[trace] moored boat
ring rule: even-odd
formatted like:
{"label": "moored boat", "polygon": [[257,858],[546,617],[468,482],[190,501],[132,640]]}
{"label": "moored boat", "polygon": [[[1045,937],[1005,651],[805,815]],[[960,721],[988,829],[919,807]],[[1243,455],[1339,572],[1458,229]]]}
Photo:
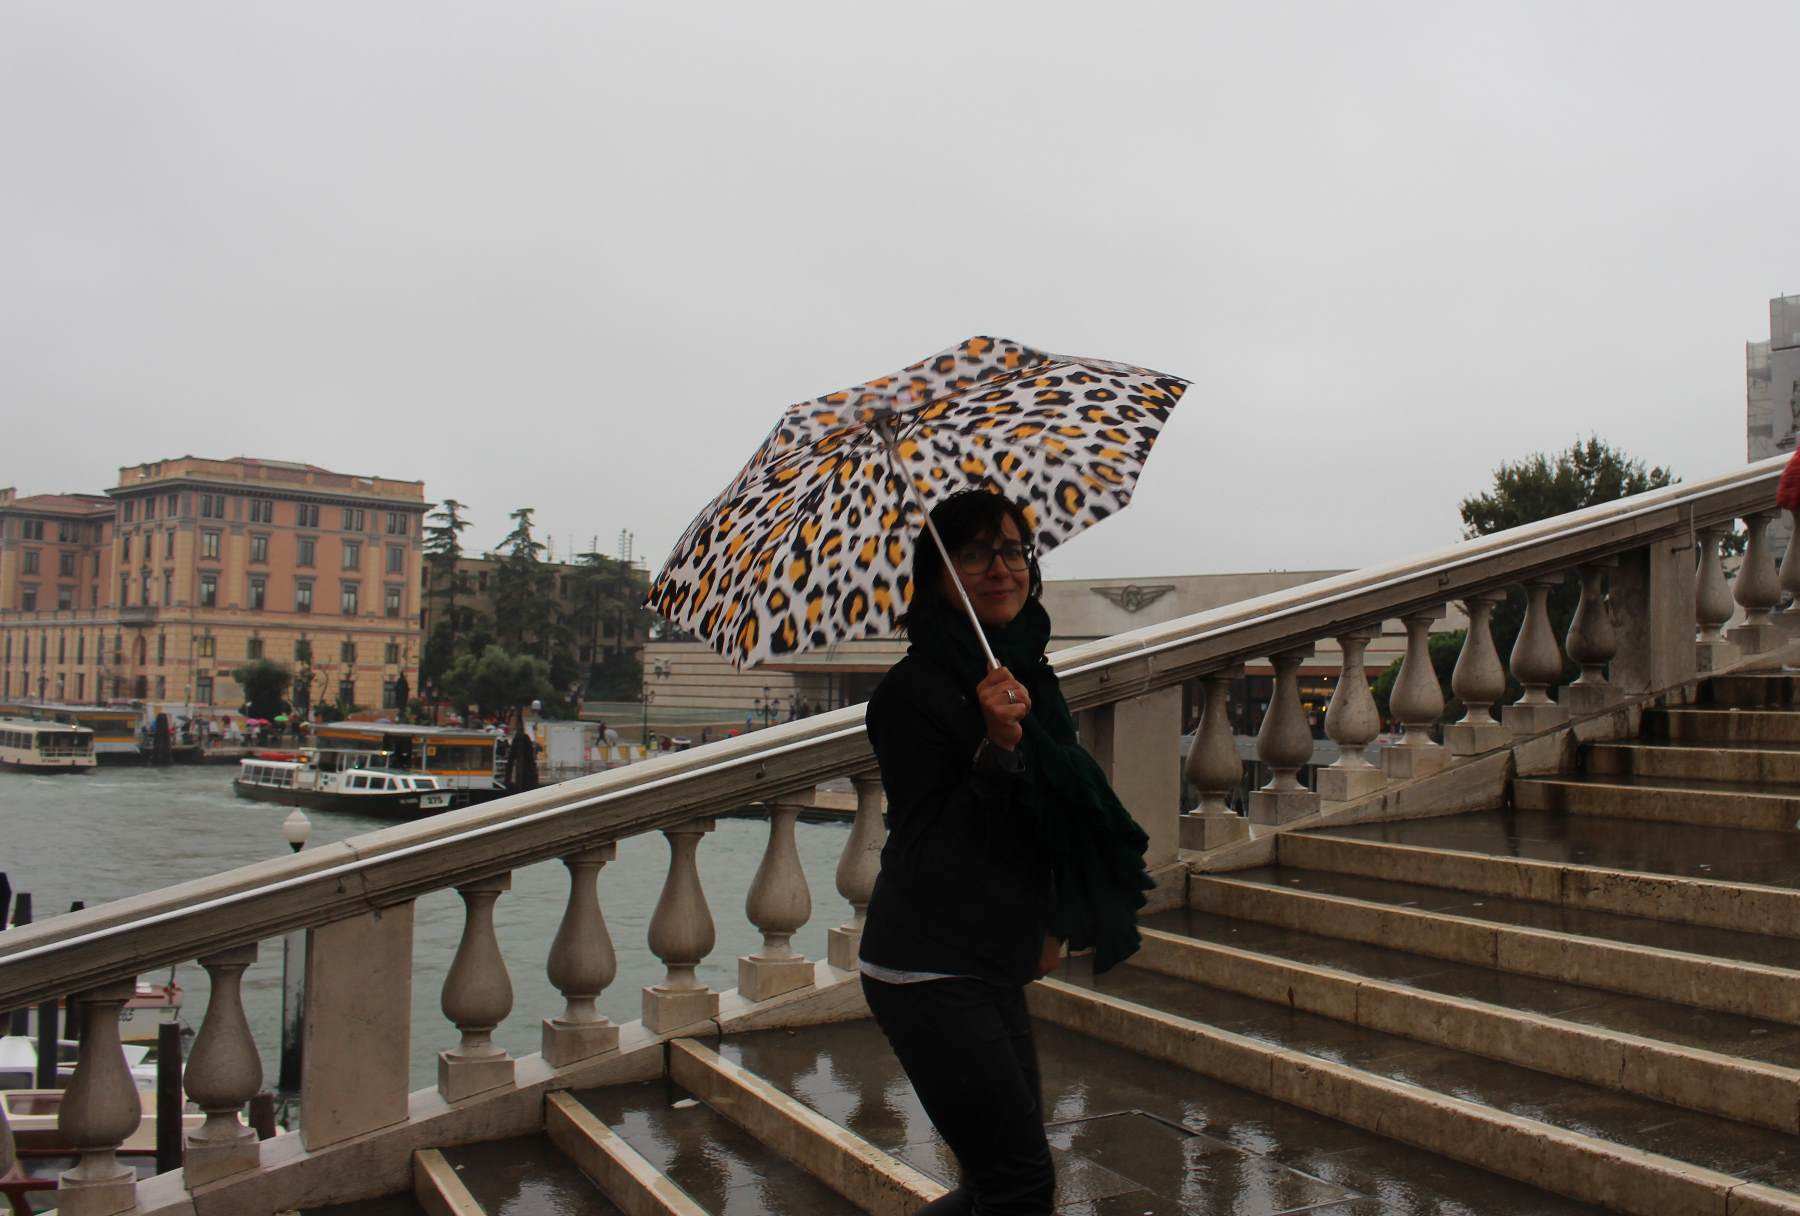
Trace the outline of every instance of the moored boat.
{"label": "moored boat", "polygon": [[339,811],[392,818],[415,818],[499,797],[504,791],[494,774],[494,737],[480,732],[423,726],[343,722],[321,726],[313,732],[316,745],[293,752],[266,751],[242,760],[233,789],[240,797],[315,810]]}
{"label": "moored boat", "polygon": [[0,767],[45,773],[90,771],[95,765],[93,733],[88,728],[55,722],[17,718],[0,718]]}
{"label": "moored boat", "polygon": [[97,763],[140,762],[143,754],[138,734],[141,715],[138,709],[128,706],[77,705],[29,701],[9,701],[0,704],[0,716],[59,723],[88,729],[93,737],[93,753]]}

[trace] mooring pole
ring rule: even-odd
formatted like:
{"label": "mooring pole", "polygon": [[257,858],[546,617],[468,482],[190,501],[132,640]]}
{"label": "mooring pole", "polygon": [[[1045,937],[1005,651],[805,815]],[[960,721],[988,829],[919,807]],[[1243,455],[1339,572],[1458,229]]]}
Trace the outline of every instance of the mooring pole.
{"label": "mooring pole", "polygon": [[[31,923],[33,916],[31,893],[19,892],[14,899],[11,927],[15,928],[22,927]],[[8,1026],[7,1034],[17,1036],[25,1036],[29,1034],[30,1012],[28,1006],[12,1010],[7,1020]]]}
{"label": "mooring pole", "polygon": [[183,1128],[182,1061],[180,1025],[174,1022],[164,1022],[158,1025],[155,1124],[155,1167],[158,1174],[168,1173],[181,1167],[183,1160]]}

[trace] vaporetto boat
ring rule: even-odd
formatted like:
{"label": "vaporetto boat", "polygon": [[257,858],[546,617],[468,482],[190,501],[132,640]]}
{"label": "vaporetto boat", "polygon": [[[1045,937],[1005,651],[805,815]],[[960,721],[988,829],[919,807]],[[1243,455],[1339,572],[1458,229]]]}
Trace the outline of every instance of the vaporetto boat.
{"label": "vaporetto boat", "polygon": [[84,772],[95,767],[94,732],[84,727],[54,722],[17,718],[0,718],[0,767],[35,772]]}

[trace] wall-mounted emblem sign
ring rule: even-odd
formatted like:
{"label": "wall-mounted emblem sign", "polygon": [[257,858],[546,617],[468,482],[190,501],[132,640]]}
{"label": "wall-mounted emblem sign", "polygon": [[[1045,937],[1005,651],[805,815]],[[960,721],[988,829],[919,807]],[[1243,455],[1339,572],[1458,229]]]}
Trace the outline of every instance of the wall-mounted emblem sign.
{"label": "wall-mounted emblem sign", "polygon": [[1173,584],[1149,586],[1131,584],[1123,587],[1094,587],[1092,591],[1128,613],[1135,613],[1158,600],[1175,588]]}

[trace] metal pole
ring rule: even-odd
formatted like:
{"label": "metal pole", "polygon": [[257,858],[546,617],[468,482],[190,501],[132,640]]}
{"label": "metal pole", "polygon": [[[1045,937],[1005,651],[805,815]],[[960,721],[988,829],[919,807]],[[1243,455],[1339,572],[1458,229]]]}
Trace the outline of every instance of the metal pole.
{"label": "metal pole", "polygon": [[[15,897],[10,925],[15,928],[27,925],[32,922],[32,895],[27,892],[19,892]],[[7,1033],[17,1036],[26,1036],[29,1032],[29,1007],[23,1007],[12,1011],[6,1019],[8,1026]]]}
{"label": "metal pole", "polygon": [[183,1160],[182,1129],[183,1106],[181,1037],[179,1023],[164,1022],[158,1025],[155,1121],[155,1166],[157,1174],[164,1174],[180,1168]]}

